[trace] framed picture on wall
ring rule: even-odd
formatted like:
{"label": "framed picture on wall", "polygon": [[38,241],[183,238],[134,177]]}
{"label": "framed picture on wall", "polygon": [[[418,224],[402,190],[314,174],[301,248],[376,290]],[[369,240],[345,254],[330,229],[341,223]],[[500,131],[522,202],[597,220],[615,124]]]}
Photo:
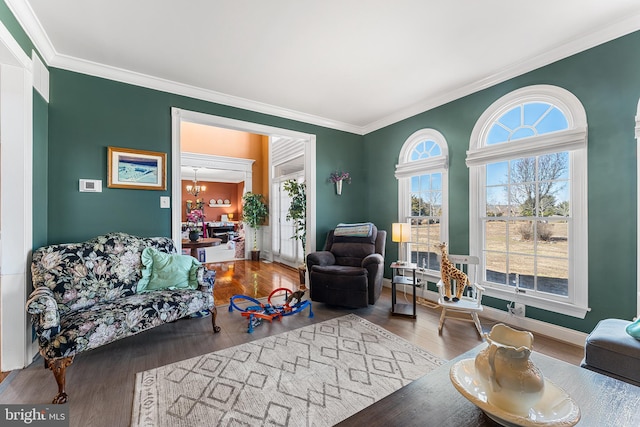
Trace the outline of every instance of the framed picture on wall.
{"label": "framed picture on wall", "polygon": [[108,188],[115,188],[138,189],[161,190],[166,190],[166,153],[148,151],[115,147],[108,146]]}

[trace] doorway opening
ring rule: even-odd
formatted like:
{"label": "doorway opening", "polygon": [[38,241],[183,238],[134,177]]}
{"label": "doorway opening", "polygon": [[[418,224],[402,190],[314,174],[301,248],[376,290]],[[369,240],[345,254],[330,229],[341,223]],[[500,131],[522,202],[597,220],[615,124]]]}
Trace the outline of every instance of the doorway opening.
{"label": "doorway opening", "polygon": [[[172,107],[172,237],[177,246],[181,249],[182,235],[182,179],[181,168],[183,164],[182,139],[182,124],[191,123],[265,136],[268,140],[268,157],[266,161],[263,189],[267,192],[273,188],[276,167],[286,161],[289,154],[282,154],[280,150],[289,150],[291,146],[298,152],[302,162],[302,177],[307,185],[307,248],[315,248],[316,240],[315,206],[316,194],[316,174],[315,165],[316,151],[315,147],[316,139],[315,135],[243,121],[205,114]],[[269,200],[270,215],[267,225],[259,228],[261,251],[267,261],[273,261],[275,255],[272,250],[275,219],[273,213],[279,210],[276,199],[273,195]],[[251,231],[247,230],[246,240],[252,239]],[[245,245],[247,256],[251,245]],[[244,191],[250,191],[245,187]]]}

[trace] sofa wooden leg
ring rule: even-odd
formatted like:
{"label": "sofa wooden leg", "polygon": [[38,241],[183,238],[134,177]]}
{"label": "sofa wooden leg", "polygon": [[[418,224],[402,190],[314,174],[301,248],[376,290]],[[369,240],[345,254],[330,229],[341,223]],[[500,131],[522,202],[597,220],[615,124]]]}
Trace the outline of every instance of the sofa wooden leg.
{"label": "sofa wooden leg", "polygon": [[220,327],[216,325],[217,310],[218,309],[214,306],[211,311],[211,315],[213,328],[214,333],[218,333],[221,329]]}
{"label": "sofa wooden leg", "polygon": [[62,404],[66,403],[68,399],[65,388],[66,382],[66,368],[72,364],[74,356],[64,358],[51,360],[45,360],[46,365],[53,373],[55,378],[58,385],[58,394],[54,398],[52,402],[54,404]]}

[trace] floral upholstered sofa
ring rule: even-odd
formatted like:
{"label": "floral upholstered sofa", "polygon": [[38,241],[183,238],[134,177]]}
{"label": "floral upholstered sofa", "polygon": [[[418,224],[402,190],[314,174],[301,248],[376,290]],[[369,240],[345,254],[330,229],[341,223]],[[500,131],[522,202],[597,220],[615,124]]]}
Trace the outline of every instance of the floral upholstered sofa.
{"label": "floral upholstered sofa", "polygon": [[[213,332],[218,332],[213,295],[215,272],[207,270],[193,258],[180,258],[171,239],[163,237],[143,238],[121,233],[110,233],[85,242],[45,246],[34,251],[31,269],[34,289],[26,304],[27,311],[31,314],[39,343],[39,350],[45,361],[45,367],[52,370],[58,385],[58,392],[52,403],[64,403],[68,400],[65,388],[65,372],[75,355],[184,317],[199,317],[212,313]],[[147,279],[153,267],[144,256],[152,252],[157,255],[186,263],[190,288],[169,286],[161,289],[147,288],[140,290],[139,284],[144,274]],[[172,281],[174,276],[169,275],[167,280]],[[156,270],[161,269],[156,262]]]}

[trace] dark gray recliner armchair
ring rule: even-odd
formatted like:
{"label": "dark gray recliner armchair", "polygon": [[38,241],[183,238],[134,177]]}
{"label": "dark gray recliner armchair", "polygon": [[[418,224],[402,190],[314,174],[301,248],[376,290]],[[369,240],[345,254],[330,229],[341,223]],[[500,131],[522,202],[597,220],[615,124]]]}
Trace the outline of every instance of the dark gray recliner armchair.
{"label": "dark gray recliner armchair", "polygon": [[[382,287],[386,238],[386,231],[377,229],[374,224],[366,224],[369,228],[369,235],[361,236],[364,224],[339,226],[328,234],[323,251],[311,253],[307,256],[307,264],[310,280],[310,296],[312,301],[349,307],[366,307],[370,304],[374,304],[380,295]],[[360,233],[349,234],[349,226],[352,231],[360,227]]]}

